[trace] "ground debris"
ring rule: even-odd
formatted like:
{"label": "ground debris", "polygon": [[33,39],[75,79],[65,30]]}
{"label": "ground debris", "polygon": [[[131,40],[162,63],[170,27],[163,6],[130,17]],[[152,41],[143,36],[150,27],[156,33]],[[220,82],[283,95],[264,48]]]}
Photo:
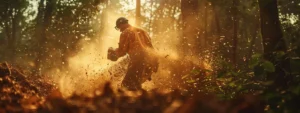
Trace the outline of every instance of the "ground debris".
{"label": "ground debris", "polygon": [[228,101],[223,101],[211,95],[205,95],[197,94],[192,97],[181,95],[180,91],[176,90],[167,93],[158,90],[144,91],[146,90],[134,91],[128,91],[123,89],[113,90],[110,83],[106,83],[102,89],[99,88],[95,90],[93,94],[88,96],[83,94],[80,95],[75,93],[67,98],[63,97],[60,91],[56,89],[52,90],[47,82],[44,86],[43,80],[34,81],[30,81],[19,71],[11,67],[5,63],[0,65],[0,96],[1,94],[0,103],[0,112],[22,112],[63,113],[85,113],[89,112],[104,113],[201,113],[199,112],[208,113],[231,113],[250,112],[252,113],[263,112],[263,104],[257,96],[249,95],[244,96]]}
{"label": "ground debris", "polygon": [[44,83],[42,84],[35,81],[39,80],[39,78],[35,77],[31,77],[32,82],[28,80],[24,74],[19,71],[19,70],[12,67],[6,63],[1,63],[0,66],[0,96],[1,94],[0,101],[0,111],[3,110],[7,112],[29,112],[37,110],[38,106],[42,104],[44,100],[44,96],[48,93],[44,91],[46,90],[51,91],[52,87],[51,88],[50,84]]}

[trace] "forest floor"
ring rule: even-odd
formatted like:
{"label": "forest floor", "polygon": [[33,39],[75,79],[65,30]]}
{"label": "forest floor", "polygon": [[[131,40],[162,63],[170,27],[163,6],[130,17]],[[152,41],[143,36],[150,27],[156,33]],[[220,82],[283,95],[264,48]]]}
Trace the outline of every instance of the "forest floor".
{"label": "forest floor", "polygon": [[134,113],[138,112],[160,113],[162,112],[167,113],[188,113],[192,112],[199,113],[245,113],[243,112],[252,113],[259,113],[264,111],[264,105],[259,96],[249,95],[238,96],[237,98],[226,100],[222,100],[211,94],[196,94],[192,96],[182,95],[179,90],[172,91],[167,93],[156,90],[147,91],[143,90],[137,91],[128,91],[121,89],[114,91],[111,87],[111,85],[108,81],[103,88],[94,89],[96,90],[91,94],[84,95],[74,94],[69,97],[64,97],[59,90],[48,82],[38,77],[33,77],[27,78],[21,70],[16,69],[5,63],[1,63],[0,68],[0,113],[4,112],[51,112],[60,113],[78,112],[83,113],[87,112],[108,113]]}

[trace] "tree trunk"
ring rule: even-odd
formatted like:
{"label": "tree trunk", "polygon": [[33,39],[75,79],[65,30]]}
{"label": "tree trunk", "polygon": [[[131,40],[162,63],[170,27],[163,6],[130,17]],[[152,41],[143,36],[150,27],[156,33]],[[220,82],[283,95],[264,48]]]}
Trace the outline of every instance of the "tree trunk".
{"label": "tree trunk", "polygon": [[204,12],[204,38],[203,36],[204,40],[204,46],[203,44],[204,48],[207,48],[207,44],[208,42],[207,38],[208,32],[207,34],[208,30],[207,31],[208,27],[207,29],[208,23],[208,2],[206,1],[204,1],[205,6],[204,4],[205,7]]}
{"label": "tree trunk", "polygon": [[[41,0],[39,4],[40,5],[38,11],[39,11],[37,17],[37,30],[38,46],[36,46],[40,48],[37,48],[37,57],[35,61],[36,67],[37,70],[39,70],[40,73],[41,71],[43,67],[42,63],[43,64],[46,58],[45,58],[48,51],[46,45],[45,45],[47,41],[47,37],[46,33],[51,23],[51,16],[52,14],[55,1],[56,0],[47,0],[45,8],[43,8],[43,6],[44,0]],[[36,71],[35,74],[38,74],[37,71]]]}
{"label": "tree trunk", "polygon": [[40,59],[42,52],[41,53],[42,49],[42,45],[43,46],[40,42],[42,41],[40,41],[42,37],[42,30],[43,24],[42,26],[43,21],[44,7],[44,0],[40,0],[38,8],[38,14],[37,12],[36,22],[35,35],[37,42],[36,47],[37,47],[35,51],[36,55],[35,64],[35,69],[33,73],[35,74],[39,74],[39,69],[41,66],[41,59]]}
{"label": "tree trunk", "polygon": [[198,4],[198,0],[181,0],[181,4],[182,22],[182,28],[183,26],[182,35],[183,40],[182,47],[183,51],[190,53],[192,53],[192,48],[195,47],[198,49],[199,49],[199,45],[194,45],[196,44],[195,42],[200,40],[196,40],[197,34],[199,28],[197,20]]}
{"label": "tree trunk", "polygon": [[[255,21],[254,26],[251,32],[251,38],[252,38],[250,42],[249,52],[248,53],[248,57],[246,58],[251,58],[252,54],[253,55],[255,43],[256,43],[256,39],[258,36],[259,31],[258,33],[259,26],[257,22],[256,23]],[[257,20],[256,18],[255,20]],[[248,60],[249,62],[249,59]]]}
{"label": "tree trunk", "polygon": [[[11,22],[12,20],[11,27],[12,25],[11,30],[12,28],[11,33],[11,38],[9,48],[10,53],[9,57],[10,55],[10,60],[13,62],[14,61],[15,53],[16,40],[17,36],[17,28],[18,20],[17,22],[18,17],[16,16],[19,14],[15,14],[17,15],[13,16]],[[16,10],[15,13],[17,12]]]}
{"label": "tree trunk", "polygon": [[17,41],[19,37],[20,39],[20,24],[19,26],[20,19],[22,16],[23,15],[20,10],[22,9],[19,7],[15,7],[14,10],[14,14],[16,14],[12,16],[12,28],[11,39],[12,37],[11,42],[11,52],[12,52],[10,56],[12,62],[14,62],[14,60],[16,56],[16,51]]}
{"label": "tree trunk", "polygon": [[5,29],[4,27],[5,32],[5,34],[7,41],[7,48],[9,48],[11,41],[11,28],[10,30],[11,26],[9,25],[10,23],[6,21],[4,24],[5,24]]}
{"label": "tree trunk", "polygon": [[141,25],[141,0],[136,0],[136,26],[140,27]]}
{"label": "tree trunk", "polygon": [[108,18],[107,20],[108,16],[108,12],[110,9],[109,10],[110,7],[109,6],[108,1],[104,1],[103,3],[105,4],[105,8],[103,8],[102,13],[100,19],[101,17],[100,21],[101,19],[100,29],[100,33],[98,34],[104,34],[106,32],[106,28],[108,21],[107,22]]}
{"label": "tree trunk", "polygon": [[151,31],[152,25],[153,13],[152,9],[153,7],[154,1],[150,1],[151,3],[150,8],[151,6],[150,10],[150,14],[149,23],[148,30],[149,28],[149,33],[152,34],[152,29]]}
{"label": "tree trunk", "polygon": [[251,33],[251,38],[252,38],[250,42],[250,45],[248,54],[248,58],[252,58],[251,57],[253,54],[253,48],[255,44],[257,35],[257,31],[254,30],[252,34]]}
{"label": "tree trunk", "polygon": [[284,67],[287,68],[286,66],[290,66],[289,65],[285,63],[284,59],[279,60],[281,61],[276,61],[275,54],[273,54],[279,51],[287,52],[287,48],[285,42],[283,38],[283,34],[281,30],[277,5],[277,0],[259,0],[260,13],[261,23],[261,32],[263,40],[264,54],[264,58],[267,60],[271,61],[275,66],[275,72],[271,73],[268,73],[268,77],[266,78],[269,80],[273,80],[274,84],[272,85],[271,89],[279,88],[283,88],[287,87],[287,83],[288,81],[284,70],[283,69]]}
{"label": "tree trunk", "polygon": [[233,48],[232,52],[233,51],[232,61],[234,66],[238,65],[237,64],[237,56],[238,36],[239,23],[238,10],[239,0],[233,0],[233,45],[232,50]]}
{"label": "tree trunk", "polygon": [[214,5],[213,3],[212,6],[213,9],[215,22],[217,34],[219,37],[221,34],[221,30],[220,26],[219,17],[218,18],[219,14],[218,16],[218,11],[217,11],[215,6]]}
{"label": "tree trunk", "polygon": [[[19,35],[20,31],[20,27],[19,25],[20,19],[22,15],[21,11],[20,10],[21,7],[17,6],[9,6],[11,7],[7,7],[7,9],[2,13],[4,14],[3,19],[4,28],[6,36],[7,42],[7,54],[6,52],[8,59],[6,59],[12,63],[14,62],[14,60],[16,53],[16,45],[17,39]],[[6,5],[8,5],[7,3]]]}

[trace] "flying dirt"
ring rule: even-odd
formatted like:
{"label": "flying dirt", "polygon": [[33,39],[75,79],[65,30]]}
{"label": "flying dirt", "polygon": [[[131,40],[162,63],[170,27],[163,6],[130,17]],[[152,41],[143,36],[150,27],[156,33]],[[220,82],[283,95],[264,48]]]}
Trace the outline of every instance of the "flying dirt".
{"label": "flying dirt", "polygon": [[[111,27],[116,25],[114,22],[108,22],[106,25],[103,33],[95,35],[99,37],[84,37],[78,44],[80,51],[69,58],[68,58],[67,62],[61,62],[69,65],[62,69],[56,68],[43,72],[59,89],[63,96],[67,97],[74,93],[78,93],[79,94],[91,92],[100,86],[103,86],[105,83],[110,82],[114,90],[120,89],[120,84],[123,79],[126,72],[129,59],[127,55],[116,62],[113,62],[107,59],[107,51],[110,46],[116,48],[118,45],[120,33]],[[212,70],[209,59],[205,59],[197,55],[191,56],[182,56],[179,52],[180,50],[176,47],[180,44],[178,39],[176,38],[179,34],[175,31],[169,31],[169,34],[161,35],[151,39],[155,51],[150,54],[159,58],[159,65],[158,72],[152,75],[152,80],[146,82],[141,86],[146,90],[150,90],[155,89],[171,91],[175,89],[186,89],[185,80],[181,79],[189,74],[194,70],[199,71],[198,76],[191,77],[190,80],[200,80],[205,76],[209,75],[208,72],[202,70]],[[112,15],[107,15],[108,20],[115,20],[120,16],[111,14]],[[128,21],[134,25],[135,21],[130,16],[129,19],[134,21]]]}
{"label": "flying dirt", "polygon": [[[160,113],[162,112],[169,113],[203,112],[228,113],[224,111],[243,111],[262,112],[263,107],[260,102],[256,97],[250,95],[237,98],[231,102],[223,102],[217,99],[216,97],[207,95],[198,95],[197,98],[181,95],[180,91],[176,90],[169,92],[155,90],[145,91],[147,90],[135,91],[128,91],[120,89],[116,91],[112,88],[110,83],[106,83],[100,87],[96,88],[91,93],[78,94],[74,93],[70,96],[66,97],[56,88],[51,84],[46,84],[49,82],[44,81],[40,78],[34,78],[30,77],[30,79],[20,71],[6,63],[1,63],[0,68],[0,84],[1,91],[0,112],[40,112],[42,113],[47,112],[56,113],[75,112],[73,113],[82,112],[101,112],[110,113],[112,112],[117,113],[121,112],[124,113],[143,112]],[[200,105],[201,109],[198,109]]]}

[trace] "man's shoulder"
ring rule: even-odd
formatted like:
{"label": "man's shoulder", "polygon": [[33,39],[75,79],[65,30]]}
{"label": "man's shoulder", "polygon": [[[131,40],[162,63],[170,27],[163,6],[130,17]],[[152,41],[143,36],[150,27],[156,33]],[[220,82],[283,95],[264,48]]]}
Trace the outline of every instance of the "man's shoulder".
{"label": "man's shoulder", "polygon": [[[128,30],[128,31],[134,32],[134,31],[142,31],[145,32],[145,30],[139,27],[131,26]],[[127,29],[126,30],[127,30]]]}
{"label": "man's shoulder", "polygon": [[121,34],[121,38],[122,36],[126,36],[133,35],[134,34],[134,30],[133,32],[132,28],[129,28],[125,29]]}
{"label": "man's shoulder", "polygon": [[135,27],[136,30],[140,32],[147,32],[143,29],[138,27]]}
{"label": "man's shoulder", "polygon": [[126,28],[122,33],[129,33],[135,31],[133,29],[135,28],[132,27],[128,27],[130,28]]}
{"label": "man's shoulder", "polygon": [[140,32],[145,33],[147,32],[143,29],[138,27],[131,26],[132,27],[126,29],[121,33],[125,35],[125,34],[129,34],[134,33],[132,34],[137,33],[142,33]]}

